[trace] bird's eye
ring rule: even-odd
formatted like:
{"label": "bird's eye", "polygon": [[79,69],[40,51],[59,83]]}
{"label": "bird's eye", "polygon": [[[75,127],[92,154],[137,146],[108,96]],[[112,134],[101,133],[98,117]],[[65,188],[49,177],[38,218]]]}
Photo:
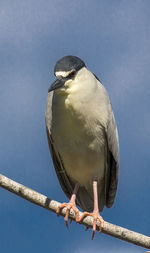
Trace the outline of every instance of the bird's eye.
{"label": "bird's eye", "polygon": [[68,76],[69,78],[73,78],[75,76],[76,72],[74,69]]}

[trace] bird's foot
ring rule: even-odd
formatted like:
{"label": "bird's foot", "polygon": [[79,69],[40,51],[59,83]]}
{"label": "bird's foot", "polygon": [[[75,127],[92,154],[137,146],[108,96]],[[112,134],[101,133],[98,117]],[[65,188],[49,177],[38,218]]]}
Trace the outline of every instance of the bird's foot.
{"label": "bird's foot", "polygon": [[71,207],[74,211],[75,213],[75,218],[76,222],[79,222],[79,212],[78,208],[77,208],[75,203],[70,202],[68,203],[63,203],[59,205],[56,212],[57,216],[59,216],[61,211],[65,206],[66,208],[66,212],[64,220],[65,220],[66,227],[68,228],[68,219]]}
{"label": "bird's foot", "polygon": [[102,231],[104,227],[104,221],[102,217],[103,216],[100,216],[99,212],[94,212],[93,210],[93,213],[86,212],[85,211],[79,219],[79,223],[80,222],[87,216],[92,216],[93,218],[93,230],[92,237],[91,239],[93,240],[95,233],[96,230],[97,220],[101,221],[100,222],[100,228],[99,232],[103,232]]}

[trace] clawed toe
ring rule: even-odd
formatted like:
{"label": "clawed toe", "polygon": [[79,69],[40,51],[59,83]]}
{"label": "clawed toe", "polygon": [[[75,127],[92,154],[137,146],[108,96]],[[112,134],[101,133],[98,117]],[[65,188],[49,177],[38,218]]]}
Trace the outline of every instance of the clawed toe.
{"label": "clawed toe", "polygon": [[92,238],[91,238],[93,241],[93,237],[94,239],[96,229],[97,221],[98,219],[100,222],[100,227],[99,232],[103,232],[102,231],[104,227],[104,221],[102,217],[102,216],[99,215],[99,213],[95,212],[92,213],[84,212],[80,218],[79,221],[80,223],[85,217],[90,216],[94,217],[93,218],[93,227]]}
{"label": "clawed toe", "polygon": [[66,211],[65,217],[64,219],[67,229],[68,227],[68,220],[71,208],[74,210],[75,214],[75,219],[77,223],[79,220],[79,211],[75,204],[74,203],[70,203],[71,202],[67,203],[64,203],[58,206],[56,213],[58,217],[59,216],[61,211],[65,206],[67,210]]}

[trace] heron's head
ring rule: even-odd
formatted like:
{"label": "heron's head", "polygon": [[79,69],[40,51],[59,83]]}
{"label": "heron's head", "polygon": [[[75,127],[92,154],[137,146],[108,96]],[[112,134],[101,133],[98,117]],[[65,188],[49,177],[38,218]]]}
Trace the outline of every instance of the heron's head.
{"label": "heron's head", "polygon": [[64,89],[68,87],[75,79],[76,78],[79,71],[80,70],[84,67],[85,67],[85,63],[79,58],[75,56],[66,56],[62,58],[56,63],[54,70],[54,73],[56,77],[56,79],[52,84],[49,90],[49,92],[55,90],[60,89]]}

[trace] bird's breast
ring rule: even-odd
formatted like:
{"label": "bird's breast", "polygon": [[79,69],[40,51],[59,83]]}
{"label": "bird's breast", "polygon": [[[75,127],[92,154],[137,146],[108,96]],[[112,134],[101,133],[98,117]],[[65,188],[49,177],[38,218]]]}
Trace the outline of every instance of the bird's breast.
{"label": "bird's breast", "polygon": [[83,103],[78,101],[78,103],[74,102],[74,99],[70,96],[64,96],[58,99],[57,95],[55,95],[53,101],[54,105],[52,111],[53,115],[52,126],[52,137],[54,141],[55,147],[59,153],[63,162],[65,169],[67,173],[73,180],[78,182],[82,185],[86,185],[88,181],[91,182],[93,176],[97,176],[100,178],[102,178],[104,174],[104,159],[105,139],[102,125],[100,123],[94,115],[89,113],[88,108],[88,103]]}

